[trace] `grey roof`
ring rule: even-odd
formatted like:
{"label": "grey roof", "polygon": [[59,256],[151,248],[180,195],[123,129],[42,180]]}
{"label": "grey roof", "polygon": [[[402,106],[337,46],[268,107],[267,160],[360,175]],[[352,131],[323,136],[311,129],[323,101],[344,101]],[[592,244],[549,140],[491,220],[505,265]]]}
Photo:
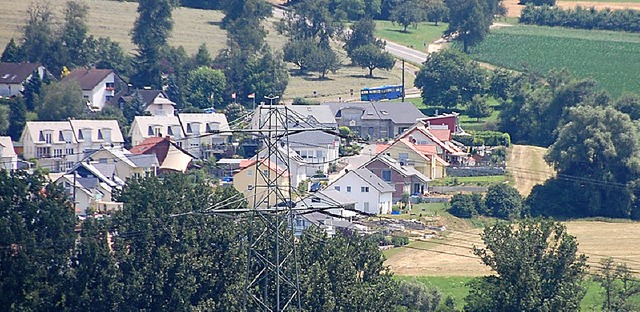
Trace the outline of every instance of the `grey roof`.
{"label": "grey roof", "polygon": [[371,160],[371,162],[378,160],[388,165],[388,166],[404,176],[409,177],[413,176],[421,180],[426,183],[432,180],[417,170],[412,166],[406,166],[402,165],[396,160],[386,155],[381,154]]}
{"label": "grey roof", "polygon": [[135,164],[136,167],[143,168],[148,168],[156,166],[156,168],[159,164],[157,158],[155,154],[127,154],[126,157]]}
{"label": "grey roof", "polygon": [[36,63],[0,63],[0,83],[7,84],[20,84],[24,82],[33,72],[41,66],[40,64]]}
{"label": "grey roof", "polygon": [[391,102],[387,101],[373,102],[366,102],[360,101],[358,102],[345,102],[329,103],[325,104],[330,108],[334,116],[342,109],[347,108],[357,108],[363,110],[363,114],[362,119],[367,119],[390,120],[394,123],[399,124],[413,124],[418,119],[427,117],[410,102]]}
{"label": "grey roof", "polygon": [[297,146],[306,147],[319,147],[319,145],[327,145],[331,144],[335,141],[337,136],[318,130],[316,131],[305,131],[289,135],[288,138],[288,142],[291,147],[299,147]]}
{"label": "grey roof", "polygon": [[324,125],[337,124],[333,113],[329,107],[322,105],[288,105],[287,107],[292,111],[303,117],[307,117],[311,116],[319,123]]}
{"label": "grey roof", "polygon": [[348,196],[345,195],[334,189],[326,189],[316,192],[320,194],[321,194],[334,201],[342,205],[346,205],[353,204],[357,203],[357,201]]}
{"label": "grey roof", "polygon": [[372,186],[380,192],[392,192],[396,190],[391,186],[373,173],[368,169],[364,168],[361,168],[350,171],[359,176],[362,180],[366,182]]}
{"label": "grey roof", "polygon": [[116,169],[116,167],[114,163],[107,164],[99,163],[94,163],[91,165],[107,178],[111,179],[115,173]]}
{"label": "grey roof", "polygon": [[96,187],[97,186],[99,182],[98,178],[94,177],[86,177],[88,178],[79,177],[81,178],[77,178],[77,183],[79,183],[83,188],[88,189],[92,189]]}

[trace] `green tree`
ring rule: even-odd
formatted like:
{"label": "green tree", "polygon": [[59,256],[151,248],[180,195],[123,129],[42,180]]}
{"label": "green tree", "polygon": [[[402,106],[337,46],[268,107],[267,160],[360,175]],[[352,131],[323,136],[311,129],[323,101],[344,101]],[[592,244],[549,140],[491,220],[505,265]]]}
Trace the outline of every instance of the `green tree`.
{"label": "green tree", "polygon": [[[23,39],[21,48],[25,58],[28,62],[44,62],[47,53],[50,53],[50,49],[55,38],[52,26],[54,21],[54,16],[49,4],[45,2],[34,3],[28,8],[27,13],[28,17],[27,22],[23,30]],[[48,68],[48,63],[44,65]]]}
{"label": "green tree", "polygon": [[471,118],[476,118],[477,122],[482,118],[491,116],[493,111],[492,107],[488,104],[486,96],[474,95],[466,110],[466,114]]}
{"label": "green tree", "polygon": [[314,53],[308,56],[308,67],[310,71],[319,73],[321,79],[325,79],[327,73],[331,72],[335,73],[342,65],[337,54],[333,50],[330,46],[320,46],[319,48],[312,51]]}
{"label": "green tree", "polygon": [[407,32],[408,26],[417,27],[418,24],[426,19],[426,14],[423,8],[418,0],[406,0],[401,3],[397,4],[391,12],[390,19],[393,23],[396,23],[403,26],[403,32]]}
{"label": "green tree", "polygon": [[10,109],[9,122],[10,122],[9,127],[7,133],[11,137],[13,141],[18,141],[20,137],[26,123],[26,119],[27,111],[24,98],[22,97],[14,97],[8,100],[8,104]]}
{"label": "green tree", "polygon": [[10,122],[11,110],[9,106],[4,105],[0,105],[0,134],[4,135],[8,135],[8,131],[10,126]]}
{"label": "green tree", "polygon": [[376,39],[375,34],[375,28],[376,26],[375,21],[370,18],[364,18],[359,20],[351,26],[351,31],[347,33],[344,47],[347,52],[347,56],[351,57],[351,53],[356,49],[362,46],[373,44],[380,48],[384,48],[384,43],[382,40]]}
{"label": "green tree", "polygon": [[474,254],[480,257],[483,263],[491,268],[497,274],[479,278],[470,284],[470,293],[465,299],[465,311],[579,311],[581,300],[585,292],[581,285],[586,271],[586,256],[577,254],[577,240],[566,232],[566,227],[560,223],[542,219],[526,219],[515,224],[499,223],[485,228],[481,236],[485,244],[483,248],[474,247]]}
{"label": "green tree", "polygon": [[105,69],[114,69],[119,75],[127,77],[132,74],[132,59],[124,51],[124,50],[119,43],[115,42],[108,38],[101,37],[96,40],[90,35],[87,40],[88,44],[91,44],[94,48],[93,58],[90,63],[95,64],[96,68]]}
{"label": "green tree", "polygon": [[31,111],[36,110],[37,98],[41,95],[43,86],[42,85],[42,80],[39,75],[37,71],[34,71],[31,77],[24,86],[24,88],[21,92],[25,100],[26,108]]}
{"label": "green tree", "polygon": [[435,24],[435,26],[438,26],[438,23],[447,20],[449,15],[449,10],[444,1],[442,0],[427,0],[425,4],[424,3],[426,14],[426,20]]}
{"label": "green tree", "polygon": [[0,310],[46,311],[61,310],[65,305],[65,293],[67,270],[72,250],[77,238],[74,231],[75,221],[74,213],[63,189],[55,184],[51,183],[40,173],[30,174],[25,171],[17,171],[9,172],[2,170],[0,174],[0,233],[0,246],[4,247],[0,255]]}
{"label": "green tree", "polygon": [[66,53],[71,64],[64,64],[71,67],[83,66],[88,64],[89,51],[87,51],[87,46],[86,42],[87,38],[88,28],[86,21],[89,7],[86,3],[70,0],[66,2],[64,10],[64,16],[65,22],[61,30],[60,40],[66,49]]}
{"label": "green tree", "polygon": [[468,102],[477,94],[485,94],[487,86],[486,81],[487,74],[485,70],[481,69],[477,63],[469,59],[466,55],[449,49],[436,53],[430,54],[418,73],[414,83],[416,87],[420,88],[423,102],[428,105],[442,105],[446,108],[454,107],[460,102]]}
{"label": "green tree", "polygon": [[293,39],[287,42],[283,48],[284,53],[283,56],[283,60],[294,64],[298,66],[301,74],[304,74],[309,68],[310,57],[316,54],[318,49],[318,45],[314,38],[307,38],[305,39]]}
{"label": "green tree", "polygon": [[146,104],[140,92],[136,88],[133,92],[130,100],[124,102],[122,109],[122,113],[128,124],[132,124],[136,116],[144,116],[148,114],[146,111]]}
{"label": "green tree", "polygon": [[604,298],[603,307],[603,311],[635,311],[640,308],[639,304],[630,299],[634,296],[640,294],[640,282],[632,274],[625,263],[616,264],[612,258],[605,258],[600,261],[601,268],[595,276],[594,280],[602,286]]}
{"label": "green tree", "polygon": [[46,120],[55,121],[66,120],[69,118],[77,118],[83,115],[87,110],[86,100],[83,99],[81,87],[76,83],[70,82],[53,82],[43,87],[42,94],[38,99],[38,107],[37,112],[39,120]]}
{"label": "green tree", "polygon": [[11,38],[8,44],[6,45],[4,50],[0,58],[1,63],[2,62],[12,62],[14,63],[23,61],[23,57],[21,48],[16,44],[14,38]]}
{"label": "green tree", "polygon": [[406,311],[425,312],[431,312],[436,311],[441,302],[442,295],[437,288],[433,288],[429,289],[425,284],[418,281],[406,281],[404,280],[399,283],[398,292],[402,295],[398,305],[404,307]]}
{"label": "green tree", "polygon": [[493,22],[495,15],[500,15],[504,10],[500,0],[444,0],[449,10],[449,26],[445,33],[448,35],[458,34],[458,38],[463,42],[463,50],[469,53],[469,48],[478,44],[485,38],[489,31],[489,27]]}
{"label": "green tree", "polygon": [[160,61],[163,56],[164,49],[167,45],[167,41],[173,28],[172,11],[173,7],[177,4],[175,0],[139,0],[137,11],[139,15],[136,20],[132,32],[132,41],[137,47],[137,53],[135,62],[136,66],[136,71],[131,80],[134,86],[141,87],[149,86],[155,89],[161,89],[161,76]]}
{"label": "green tree", "polygon": [[523,212],[523,199],[516,189],[506,184],[501,183],[490,186],[485,197],[485,204],[487,209],[491,212],[492,216],[503,219],[512,219],[520,217]]}
{"label": "green tree", "polygon": [[613,106],[619,111],[628,115],[633,120],[640,120],[640,97],[636,94],[623,94],[618,100],[613,103]]}
{"label": "green tree", "polygon": [[222,21],[223,28],[228,28],[228,26],[240,20],[245,20],[249,19],[261,21],[272,15],[272,8],[266,1],[258,0],[221,0],[221,8],[225,15]]}
{"label": "green tree", "polygon": [[279,23],[277,28],[280,33],[286,34],[292,39],[303,39],[310,38],[317,39],[324,46],[328,45],[330,39],[342,33],[344,15],[335,12],[331,12],[330,8],[332,2],[328,0],[301,0],[294,5],[292,10],[285,13],[285,18]]}
{"label": "green tree", "polygon": [[450,201],[449,208],[446,210],[453,215],[460,218],[471,218],[478,214],[472,196],[469,194],[455,194]]}
{"label": "green tree", "polygon": [[395,63],[395,59],[390,53],[381,51],[377,45],[373,44],[369,44],[367,45],[361,46],[352,51],[351,56],[352,59],[355,64],[364,68],[368,68],[369,72],[369,77],[373,77],[373,70],[377,68],[381,69],[390,70],[392,69]]}
{"label": "green tree", "polygon": [[206,66],[210,66],[212,62],[212,59],[210,54],[205,43],[202,43],[199,47],[197,52],[194,57],[194,65],[197,67]]}
{"label": "green tree", "polygon": [[226,87],[226,81],[224,73],[219,70],[215,70],[208,67],[200,67],[190,72],[187,81],[188,96],[187,100],[189,104],[195,107],[202,108],[220,107],[223,100],[223,92]]}

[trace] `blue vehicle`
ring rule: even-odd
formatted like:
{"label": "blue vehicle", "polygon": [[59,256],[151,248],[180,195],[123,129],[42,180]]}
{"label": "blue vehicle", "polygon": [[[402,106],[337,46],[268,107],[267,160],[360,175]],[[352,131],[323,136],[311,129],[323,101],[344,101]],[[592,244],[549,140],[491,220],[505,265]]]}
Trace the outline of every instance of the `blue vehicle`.
{"label": "blue vehicle", "polygon": [[404,93],[403,85],[387,85],[389,86],[384,86],[368,88],[363,88],[361,91],[361,101],[372,101],[389,100],[394,99],[401,98]]}

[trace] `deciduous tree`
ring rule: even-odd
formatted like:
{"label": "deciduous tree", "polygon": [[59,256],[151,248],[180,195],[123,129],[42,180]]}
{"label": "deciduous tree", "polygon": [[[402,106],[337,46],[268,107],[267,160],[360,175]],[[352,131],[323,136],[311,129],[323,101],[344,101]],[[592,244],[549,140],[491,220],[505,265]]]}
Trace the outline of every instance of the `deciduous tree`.
{"label": "deciduous tree", "polygon": [[208,67],[199,67],[189,73],[187,80],[188,95],[187,100],[192,106],[204,109],[205,108],[220,107],[223,100],[223,93],[226,87],[226,79],[224,73],[219,70],[212,69]]}
{"label": "deciduous tree", "polygon": [[493,110],[490,105],[489,106],[486,96],[474,95],[466,110],[466,114],[471,118],[476,118],[477,122],[481,118],[488,117],[492,115]]}
{"label": "deciduous tree", "polygon": [[515,224],[499,223],[485,228],[481,236],[486,247],[474,247],[474,254],[480,257],[483,263],[491,268],[497,274],[479,278],[470,284],[470,292],[466,299],[465,311],[579,311],[581,300],[585,292],[581,284],[586,270],[586,257],[577,253],[578,244],[575,238],[567,233],[564,225],[549,220],[539,219],[526,219]]}
{"label": "deciduous tree", "polygon": [[373,70],[377,68],[381,69],[390,70],[392,69],[395,63],[395,59],[390,53],[381,51],[379,47],[373,44],[368,44],[368,45],[357,47],[352,53],[351,57],[353,61],[356,65],[360,66],[369,70],[369,77],[373,77]]}
{"label": "deciduous tree", "polygon": [[55,121],[66,120],[69,118],[77,118],[84,114],[87,110],[87,104],[82,95],[82,91],[79,85],[73,82],[54,82],[44,86],[41,96],[38,97],[38,107],[37,111],[39,120],[44,120]]}

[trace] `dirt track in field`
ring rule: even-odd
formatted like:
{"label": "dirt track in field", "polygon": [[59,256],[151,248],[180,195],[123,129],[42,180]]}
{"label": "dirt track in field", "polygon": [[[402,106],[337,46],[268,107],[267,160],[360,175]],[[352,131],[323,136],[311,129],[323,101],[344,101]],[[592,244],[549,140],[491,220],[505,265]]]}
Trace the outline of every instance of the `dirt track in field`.
{"label": "dirt track in field", "polygon": [[547,165],[543,158],[547,151],[547,148],[533,146],[521,145],[512,145],[508,153],[507,168],[507,172],[512,175],[514,182],[514,186],[523,196],[527,196],[535,185],[543,183],[554,174],[553,169]]}

